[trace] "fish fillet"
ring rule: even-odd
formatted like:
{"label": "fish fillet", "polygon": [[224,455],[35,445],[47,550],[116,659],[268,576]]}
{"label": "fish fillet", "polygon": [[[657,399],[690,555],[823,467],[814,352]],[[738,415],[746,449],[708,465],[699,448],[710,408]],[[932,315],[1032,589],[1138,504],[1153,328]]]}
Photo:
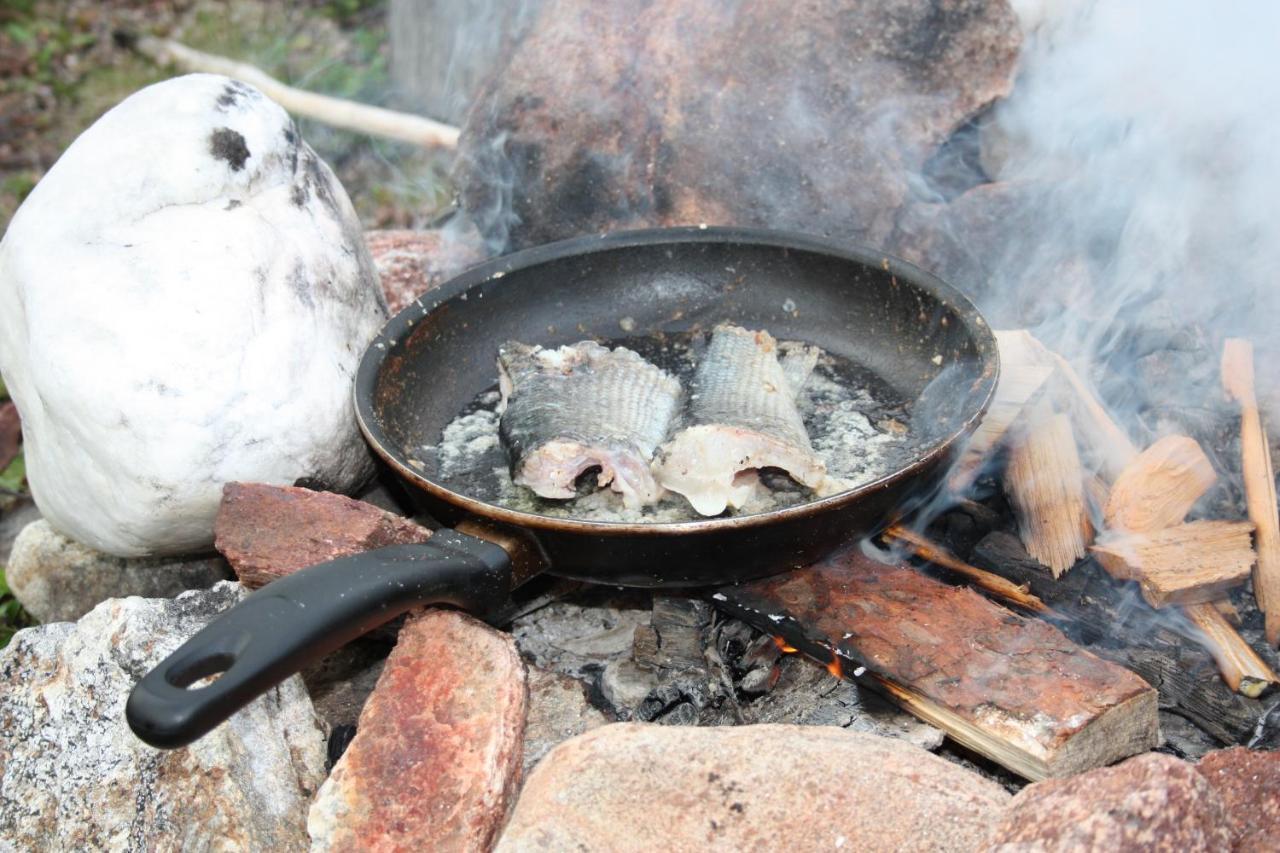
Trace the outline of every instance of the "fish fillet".
{"label": "fish fillet", "polygon": [[723,323],[714,329],[710,343],[697,368],[679,432],[659,450],[655,464],[656,478],[660,486],[683,495],[701,515],[719,515],[728,507],[740,508],[759,487],[755,472],[763,468],[780,468],[809,489],[820,489],[826,478],[825,464],[814,453],[795,400],[818,357],[817,348],[788,343],[780,363],[780,346],[769,334]]}
{"label": "fish fillet", "polygon": [[509,454],[514,482],[527,487],[543,498],[566,499],[576,497],[575,480],[586,470],[599,466],[598,485],[620,493],[628,509],[656,502],[663,495],[651,472],[651,461],[681,406],[682,390],[679,380],[622,346],[612,350],[588,340],[574,345],[551,350],[510,341],[499,349],[500,401],[500,436]]}

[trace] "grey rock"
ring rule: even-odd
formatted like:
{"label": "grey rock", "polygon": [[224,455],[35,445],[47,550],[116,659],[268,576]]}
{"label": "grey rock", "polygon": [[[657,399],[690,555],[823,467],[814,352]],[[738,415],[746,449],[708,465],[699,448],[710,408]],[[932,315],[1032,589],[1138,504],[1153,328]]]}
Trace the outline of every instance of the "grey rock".
{"label": "grey rock", "polygon": [[27,525],[15,540],[6,570],[7,579],[14,595],[33,616],[41,622],[74,621],[107,599],[134,595],[150,598],[170,598],[190,589],[204,589],[233,576],[225,560],[217,556],[184,560],[157,558],[123,558],[111,556],[75,542],[53,529],[47,521],[41,519]]}
{"label": "grey rock", "polygon": [[528,671],[529,704],[526,722],[522,772],[526,775],[554,746],[570,738],[606,723],[608,719],[587,701],[583,684],[569,677],[531,666]]}
{"label": "grey rock", "polygon": [[381,673],[394,642],[379,634],[357,639],[304,670],[301,674],[317,713],[331,730],[341,726],[354,726]]}
{"label": "grey rock", "polygon": [[307,847],[306,808],[324,777],[325,737],[300,678],[290,678],[255,701],[205,737],[185,748],[161,752],[142,743],[129,730],[122,715],[126,697],[134,682],[216,614],[237,602],[244,593],[236,583],[221,583],[210,590],[187,593],[173,600],[111,599],[75,623],[58,623],[20,631],[0,656],[0,842],[4,849],[202,850],[206,849],[295,850]]}
{"label": "grey rock", "polygon": [[616,660],[610,662],[605,668],[600,677],[600,687],[602,696],[612,707],[615,713],[624,718],[630,718],[634,713],[659,686],[658,677],[654,672],[641,668],[633,660]]}
{"label": "grey rock", "polygon": [[15,541],[20,532],[29,524],[41,518],[40,512],[31,499],[27,497],[14,500],[8,507],[0,511],[0,565],[7,564]]}

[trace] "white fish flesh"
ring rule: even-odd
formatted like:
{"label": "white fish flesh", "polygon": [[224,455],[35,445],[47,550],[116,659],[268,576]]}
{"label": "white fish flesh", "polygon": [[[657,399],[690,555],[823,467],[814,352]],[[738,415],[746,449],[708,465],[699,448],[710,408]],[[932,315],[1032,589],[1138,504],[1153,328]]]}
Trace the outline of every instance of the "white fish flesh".
{"label": "white fish flesh", "polygon": [[714,328],[707,350],[698,364],[679,432],[658,451],[654,469],[658,485],[684,496],[701,515],[712,516],[743,506],[759,486],[756,471],[765,468],[780,468],[798,482],[816,491],[822,488],[827,476],[824,462],[814,453],[795,399],[816,362],[819,350],[802,344],[779,345],[766,331],[751,331],[728,323]]}
{"label": "white fish flesh", "polygon": [[682,405],[682,387],[677,379],[624,347],[611,349],[586,341],[552,350],[511,341],[500,348],[498,362],[500,378],[500,437],[508,452],[514,482],[527,487],[543,498],[564,499],[576,497],[575,480],[587,470],[598,467],[597,485],[619,493],[628,509],[655,503],[663,495],[651,472],[651,461]]}

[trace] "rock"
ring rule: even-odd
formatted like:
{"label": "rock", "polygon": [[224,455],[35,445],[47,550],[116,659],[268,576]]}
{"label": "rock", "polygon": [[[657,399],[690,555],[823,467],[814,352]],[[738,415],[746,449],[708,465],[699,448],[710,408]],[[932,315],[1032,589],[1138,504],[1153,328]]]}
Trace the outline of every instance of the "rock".
{"label": "rock", "polygon": [[466,209],[492,246],[524,246],[625,227],[700,223],[772,226],[883,246],[910,192],[910,182],[941,143],[991,101],[1010,93],[1022,36],[1008,3],[962,0],[945,4],[911,0],[853,8],[830,3],[796,5],[782,0],[690,4],[669,0],[648,4],[641,16],[629,4],[549,0],[506,62],[494,71],[463,126],[455,177]]}
{"label": "rock", "polygon": [[54,528],[96,549],[121,557],[195,553],[210,546],[222,484],[236,479],[289,484],[303,477],[340,492],[354,489],[372,473],[372,460],[356,426],[351,397],[352,378],[363,349],[385,320],[386,310],[354,210],[331,171],[302,140],[287,113],[250,86],[215,75],[197,74],[168,80],[140,90],[103,116],[71,145],[18,209],[0,245],[0,370],[24,419],[26,467],[36,503]]}
{"label": "rock", "polygon": [[1222,799],[1192,765],[1167,755],[1148,753],[1113,766],[1062,779],[1047,780],[1030,785],[1016,795],[996,829],[990,850],[995,851],[1052,851],[1082,850],[1131,851],[1164,850],[1184,852],[1229,850],[1231,838]]}
{"label": "rock", "polygon": [[4,470],[18,454],[22,438],[21,421],[17,408],[12,401],[0,402],[0,471]]}
{"label": "rock", "polygon": [[29,497],[14,499],[12,504],[0,511],[0,565],[7,565],[11,554],[12,548],[19,534],[31,523],[40,520],[41,516],[38,509]]}
{"label": "rock", "polygon": [[1233,834],[1233,849],[1239,853],[1261,853],[1275,849],[1280,832],[1280,753],[1236,747],[1209,753],[1197,764],[1197,769],[1222,799],[1228,824]]}
{"label": "rock", "polygon": [[133,683],[215,615],[236,602],[243,593],[238,584],[220,583],[211,590],[186,593],[174,600],[111,599],[75,623],[58,623],[20,631],[0,654],[0,834],[4,849],[193,849],[296,850],[306,846],[305,819],[307,805],[324,776],[325,737],[300,679],[291,677],[189,747],[162,752],[145,745],[128,730],[122,710]]}
{"label": "rock", "polygon": [[301,674],[316,711],[331,731],[343,726],[354,727],[368,698],[375,686],[392,646],[390,642],[381,636],[367,636],[358,638],[303,670]]}
{"label": "rock", "polygon": [[244,585],[254,588],[305,567],[389,545],[424,542],[431,536],[430,531],[410,521],[366,503],[335,494],[296,487],[282,487],[256,483],[230,483],[225,486],[223,500],[215,521],[216,547],[226,558]]}
{"label": "rock", "polygon": [[528,671],[529,702],[523,750],[523,775],[527,774],[553,747],[570,738],[607,723],[607,718],[587,701],[583,684],[569,677],[531,666]]}
{"label": "rock", "polygon": [[585,849],[623,851],[777,848],[783,839],[788,850],[972,850],[980,848],[1010,797],[998,786],[903,742],[831,728],[777,725],[695,728],[619,723],[596,729],[558,746],[532,771],[496,851]]}
{"label": "rock", "polygon": [[75,621],[106,599],[133,596],[148,598],[171,598],[187,590],[204,589],[233,576],[226,562],[217,556],[182,560],[159,558],[123,558],[111,556],[77,543],[58,532],[46,521],[42,519],[28,524],[15,540],[5,573],[14,596],[40,622]]}
{"label": "rock", "polygon": [[425,231],[403,230],[377,230],[366,232],[365,239],[378,273],[383,293],[392,314],[398,313],[417,297],[483,260],[488,255],[476,231],[453,227]]}
{"label": "rock", "polygon": [[379,849],[486,850],[504,819],[519,782],[527,692],[523,664],[510,637],[455,611],[429,611],[407,621],[358,722],[357,732],[312,805],[308,822],[314,851]]}

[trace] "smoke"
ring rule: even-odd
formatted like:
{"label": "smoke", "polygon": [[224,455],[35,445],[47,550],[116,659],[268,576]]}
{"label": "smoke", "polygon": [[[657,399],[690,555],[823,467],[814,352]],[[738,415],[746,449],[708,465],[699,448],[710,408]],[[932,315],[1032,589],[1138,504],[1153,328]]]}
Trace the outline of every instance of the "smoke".
{"label": "smoke", "polygon": [[[1154,350],[1201,351],[1216,363],[1218,338],[1237,334],[1263,340],[1271,336],[1276,313],[1280,242],[1276,215],[1280,189],[1280,76],[1273,72],[1280,7],[1260,0],[1222,5],[1181,0],[1076,4],[1023,0],[1017,8],[1026,33],[1020,76],[1011,97],[997,106],[982,129],[982,161],[991,178],[1019,197],[1000,248],[990,263],[991,289],[980,301],[994,314],[1007,314],[1014,303],[1025,313],[1031,295],[1054,308],[1037,319],[1036,334],[1075,360],[1141,383],[1146,377],[1142,360]],[[1142,393],[1113,386],[1107,396],[1124,416],[1143,403]],[[1198,340],[1194,328],[1206,331],[1209,341]]]}

